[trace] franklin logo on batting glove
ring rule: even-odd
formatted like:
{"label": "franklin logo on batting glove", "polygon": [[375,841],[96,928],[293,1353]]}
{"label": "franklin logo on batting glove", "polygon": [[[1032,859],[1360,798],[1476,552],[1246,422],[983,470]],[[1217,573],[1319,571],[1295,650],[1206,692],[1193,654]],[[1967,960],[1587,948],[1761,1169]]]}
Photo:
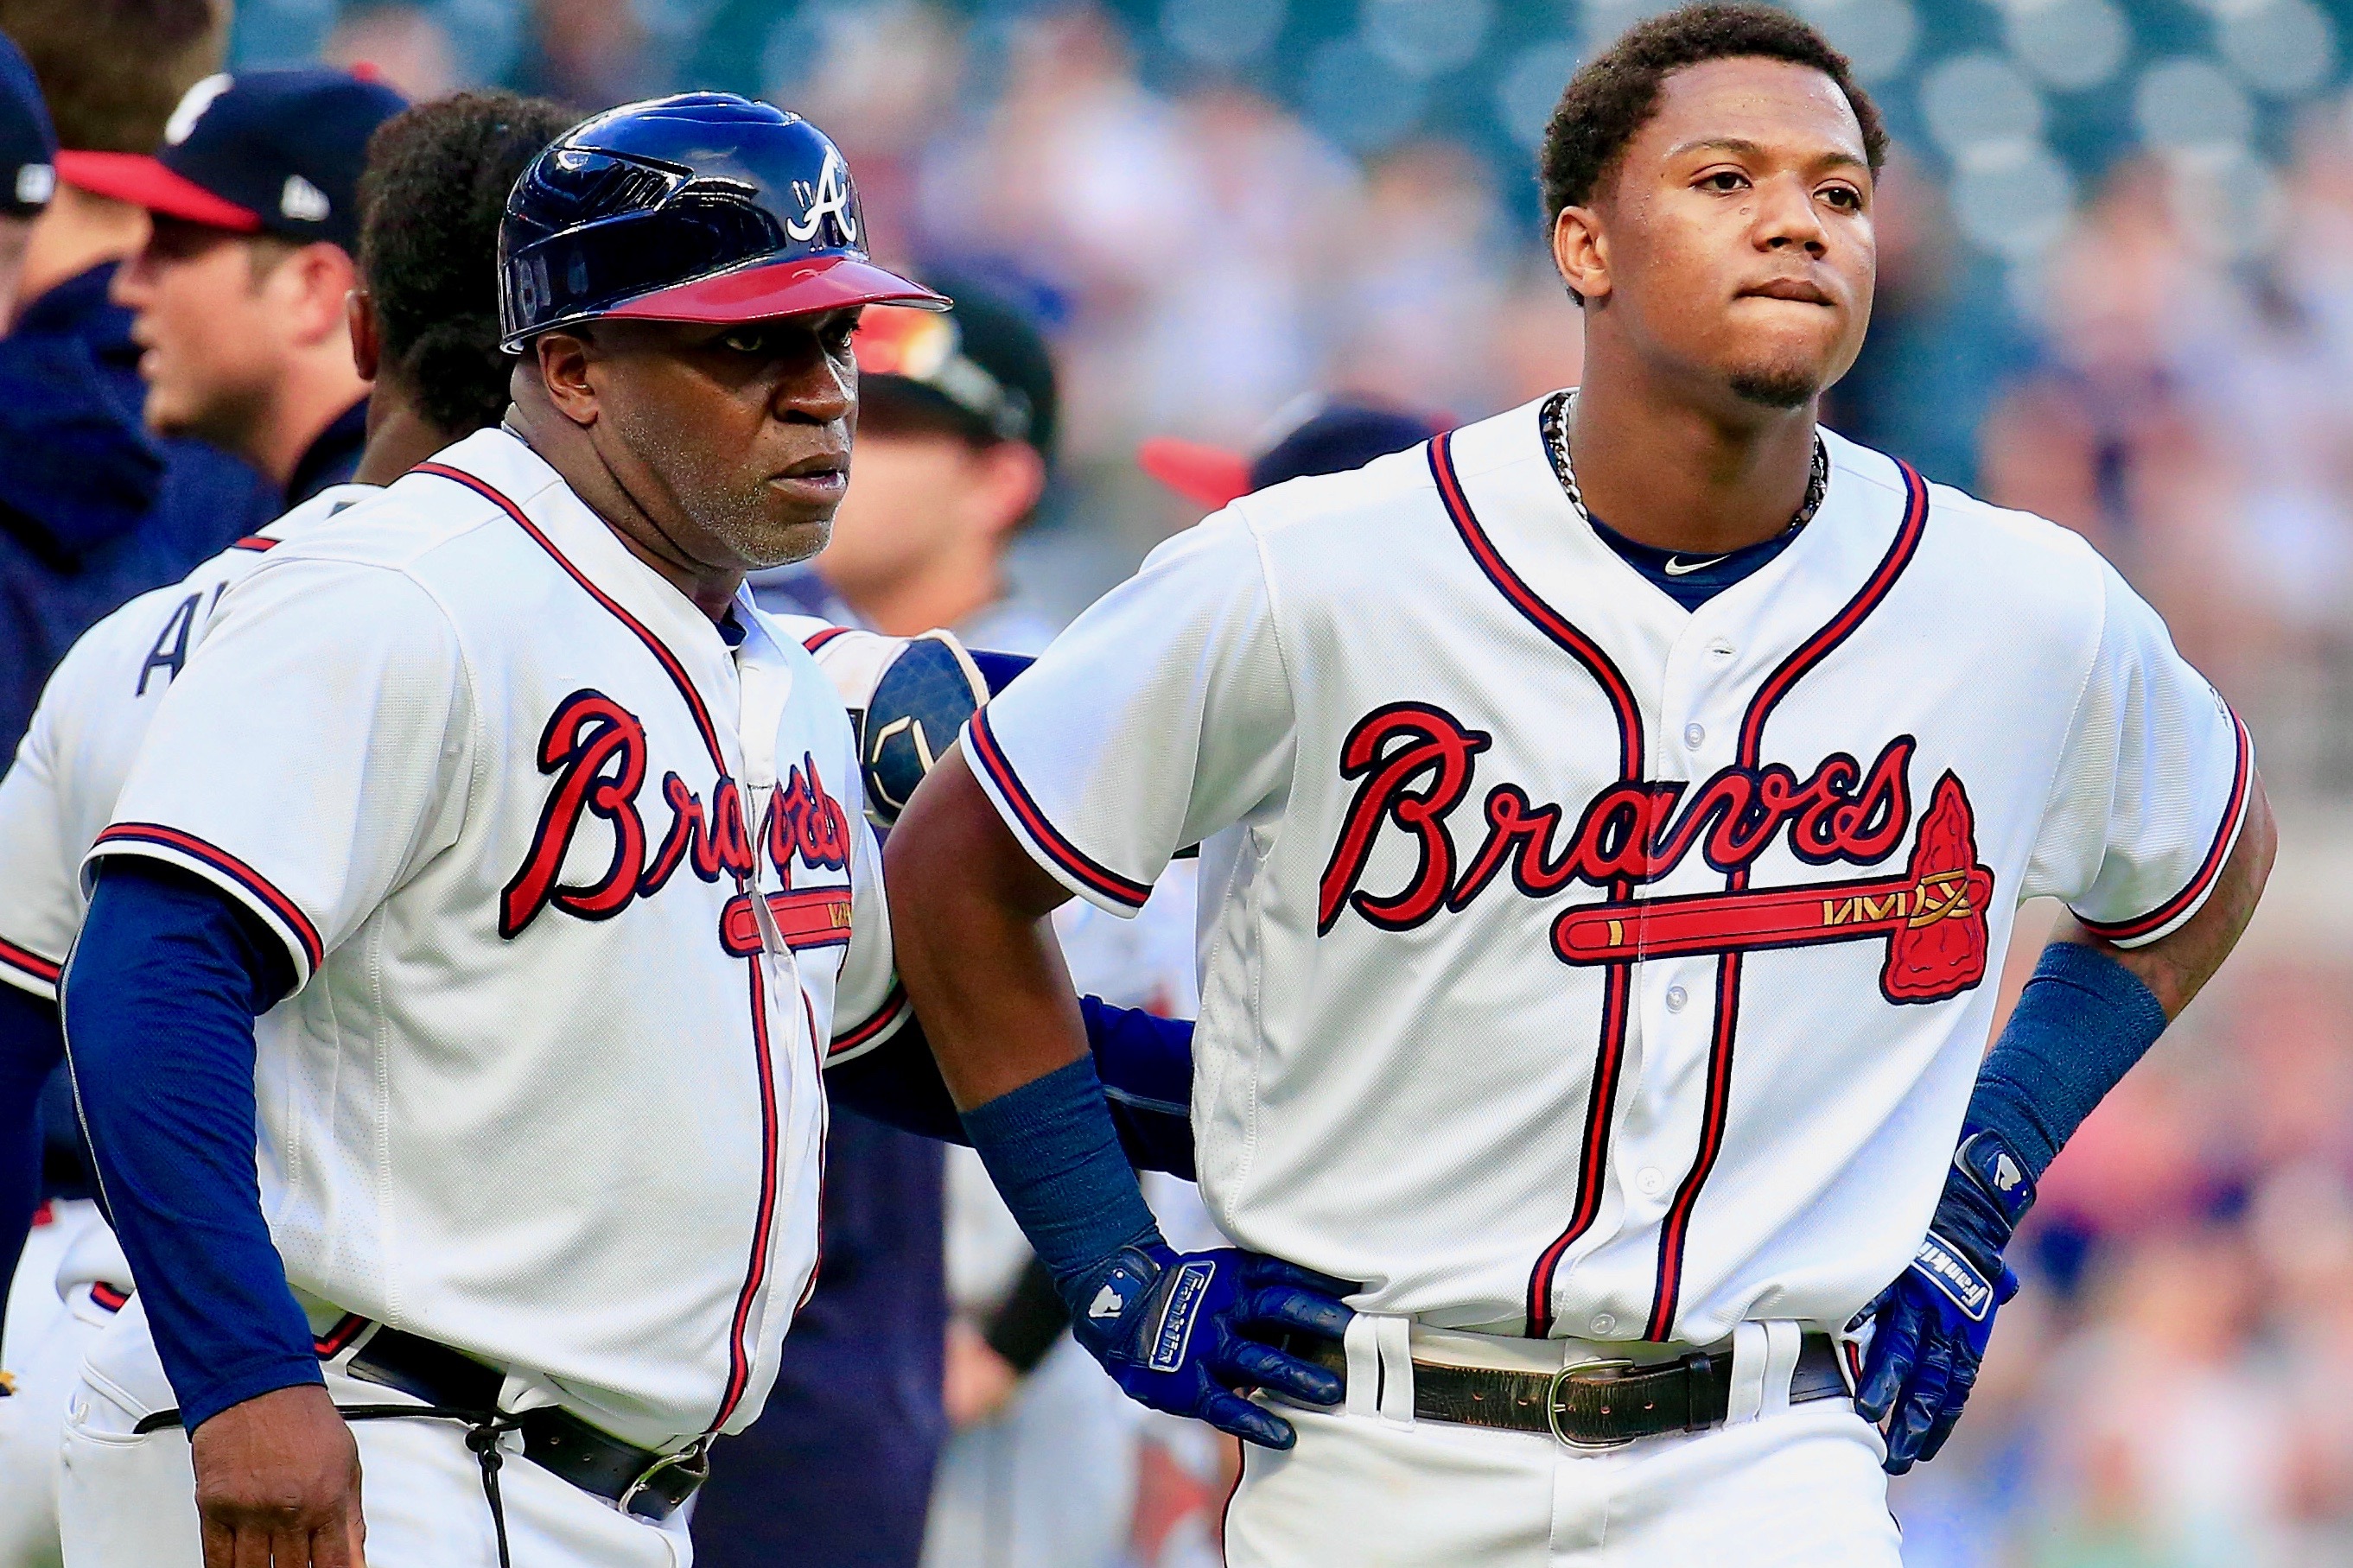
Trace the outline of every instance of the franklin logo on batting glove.
{"label": "franklin logo on batting glove", "polygon": [[1345,1392],[1338,1375],[1275,1347],[1293,1331],[1341,1338],[1354,1313],[1339,1298],[1356,1287],[1266,1257],[1232,1248],[1179,1255],[1155,1235],[1124,1247],[1086,1273],[1061,1282],[1066,1300],[1088,1304],[1074,1315],[1073,1334],[1131,1397],[1153,1408],[1198,1418],[1263,1447],[1287,1450],[1296,1439],[1292,1425],[1243,1396],[1261,1388],[1310,1405],[1336,1405]]}

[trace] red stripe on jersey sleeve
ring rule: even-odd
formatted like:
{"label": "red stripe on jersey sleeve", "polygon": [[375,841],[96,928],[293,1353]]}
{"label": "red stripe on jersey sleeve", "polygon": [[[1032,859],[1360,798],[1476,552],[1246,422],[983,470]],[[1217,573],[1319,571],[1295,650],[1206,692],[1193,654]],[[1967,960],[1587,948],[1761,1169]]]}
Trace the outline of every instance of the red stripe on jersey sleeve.
{"label": "red stripe on jersey sleeve", "polygon": [[167,849],[206,865],[246,891],[295,939],[306,973],[316,969],[323,958],[323,944],[314,925],[294,901],[241,859],[192,835],[153,823],[121,823],[109,827],[99,836],[94,847],[139,845]]}
{"label": "red stripe on jersey sleeve", "polygon": [[868,1019],[831,1040],[826,1052],[828,1058],[839,1057],[863,1047],[894,1026],[909,1011],[910,1004],[902,986],[895,979],[881,1007]]}
{"label": "red stripe on jersey sleeve", "polygon": [[25,947],[0,938],[0,970],[27,978],[53,989],[60,977],[62,966]]}
{"label": "red stripe on jersey sleeve", "polygon": [[2232,787],[2221,822],[2198,870],[2184,888],[2153,910],[2126,921],[2105,923],[2076,916],[2089,932],[2111,942],[2126,942],[2163,929],[2202,899],[2219,878],[2242,826],[2252,792],[2253,769],[2251,735],[2233,711],[2236,752]]}

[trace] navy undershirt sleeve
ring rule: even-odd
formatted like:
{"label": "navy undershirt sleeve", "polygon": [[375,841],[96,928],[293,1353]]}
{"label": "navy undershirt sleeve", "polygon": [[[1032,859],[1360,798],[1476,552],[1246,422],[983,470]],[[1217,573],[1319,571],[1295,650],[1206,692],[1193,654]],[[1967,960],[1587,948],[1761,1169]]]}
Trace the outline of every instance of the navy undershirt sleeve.
{"label": "navy undershirt sleeve", "polygon": [[980,649],[967,649],[968,653],[983,677],[992,696],[1002,692],[1010,682],[1034,662],[1033,657]]}
{"label": "navy undershirt sleeve", "polygon": [[[1189,1117],[1192,1023],[1113,1006],[1090,996],[1080,1001],[1090,1046],[1119,1142],[1135,1170],[1163,1170],[1191,1179],[1194,1173],[1192,1131]],[[909,1023],[881,1046],[826,1073],[828,1096],[837,1103],[889,1126],[926,1137],[960,1143],[970,1142],[917,1021]]]}
{"label": "navy undershirt sleeve", "polygon": [[64,1054],[56,1004],[13,986],[0,984],[0,1301],[5,1301],[8,1282],[13,1279],[40,1194],[43,1147],[40,1100],[45,1083]]}
{"label": "navy undershirt sleeve", "polygon": [[75,1080],[111,1215],[140,1289],[160,1357],[190,1431],[221,1410],[277,1388],[322,1382],[309,1325],[290,1291],[261,1211],[256,1170],[255,1018],[291,989],[292,969],[283,948],[250,912],[203,879],[171,868],[115,858],[104,867],[64,982],[64,1020]]}

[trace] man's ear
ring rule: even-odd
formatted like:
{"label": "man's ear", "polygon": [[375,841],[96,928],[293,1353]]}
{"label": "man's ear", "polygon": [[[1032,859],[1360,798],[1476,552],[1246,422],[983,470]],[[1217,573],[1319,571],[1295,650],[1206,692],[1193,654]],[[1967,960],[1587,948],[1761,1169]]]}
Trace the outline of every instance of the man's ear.
{"label": "man's ear", "polygon": [[1589,206],[1565,206],[1557,215],[1552,237],[1552,249],[1557,270],[1571,292],[1588,304],[1608,296],[1611,289],[1607,244],[1597,211]]}
{"label": "man's ear", "polygon": [[345,298],[345,316],[354,367],[361,378],[372,382],[378,378],[382,347],[379,326],[371,293],[364,285],[353,289]]}
{"label": "man's ear", "polygon": [[274,306],[287,312],[287,324],[295,342],[307,348],[348,332],[348,297],[358,285],[357,270],[349,255],[339,247],[326,242],[314,242],[292,251],[280,262],[272,279],[283,279],[287,287],[278,289]]}
{"label": "man's ear", "polygon": [[974,500],[982,510],[983,525],[1001,542],[1029,519],[1043,496],[1048,478],[1047,466],[1041,454],[1025,440],[999,440],[976,454]]}
{"label": "man's ear", "polygon": [[529,352],[535,356],[540,383],[553,405],[571,421],[584,427],[596,424],[598,409],[598,396],[588,372],[594,356],[592,342],[586,334],[557,331],[543,333],[533,341]]}

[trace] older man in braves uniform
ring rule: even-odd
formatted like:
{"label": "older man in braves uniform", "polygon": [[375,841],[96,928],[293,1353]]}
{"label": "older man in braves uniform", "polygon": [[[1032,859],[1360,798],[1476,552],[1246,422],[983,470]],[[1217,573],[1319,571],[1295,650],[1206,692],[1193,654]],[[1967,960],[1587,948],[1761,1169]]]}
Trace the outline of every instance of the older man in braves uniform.
{"label": "older man in braves uniform", "polygon": [[954,1129],[892,969],[856,747],[840,700],[811,658],[740,595],[743,572],[816,550],[845,480],[856,386],[847,343],[862,303],[930,297],[864,259],[857,204],[839,154],[813,127],[767,106],[706,93],[628,107],[575,127],[517,181],[501,236],[507,344],[521,351],[508,426],[464,439],[387,489],[278,547],[232,591],[162,704],[90,865],[91,908],[61,984],[76,1079],[111,1209],[141,1288],[91,1352],[69,1416],[62,1505],[69,1563],[240,1564],[361,1562],[360,1458],[365,1458],[367,1556],[378,1563],[678,1563],[691,1554],[679,1507],[704,1474],[710,1442],[754,1418],[814,1268],[827,1068],[911,1125]]}
{"label": "older man in braves uniform", "polygon": [[[2052,1152],[2228,953],[2268,871],[2272,836],[2243,730],[2121,579],[2072,532],[1983,505],[1815,427],[1814,401],[1859,349],[1872,289],[1871,197],[1884,138],[1843,58],[1795,17],[1759,7],[1696,5],[1637,27],[1570,83],[1546,146],[1556,260],[1588,312],[1584,384],[1356,470],[1250,495],[1160,550],[976,718],[901,817],[888,853],[901,966],[981,1154],[1076,1310],[1080,1336],[1137,1396],[1251,1437],[1225,1542],[1236,1565],[1895,1564],[1883,1472],[1933,1453],[1960,1409],[2009,1276],[2000,1255]],[[1205,1199],[1240,1243],[1349,1283],[1345,1351],[1299,1353],[1345,1376],[1339,1410],[1163,1379],[1203,1276],[1164,1243],[1104,1142],[1066,994],[1036,917],[1070,895],[1131,911],[1176,850],[1202,842],[1201,1003],[1192,1107]],[[1984,1052],[2016,904],[2042,895],[2074,910],[1989,1058]]]}

